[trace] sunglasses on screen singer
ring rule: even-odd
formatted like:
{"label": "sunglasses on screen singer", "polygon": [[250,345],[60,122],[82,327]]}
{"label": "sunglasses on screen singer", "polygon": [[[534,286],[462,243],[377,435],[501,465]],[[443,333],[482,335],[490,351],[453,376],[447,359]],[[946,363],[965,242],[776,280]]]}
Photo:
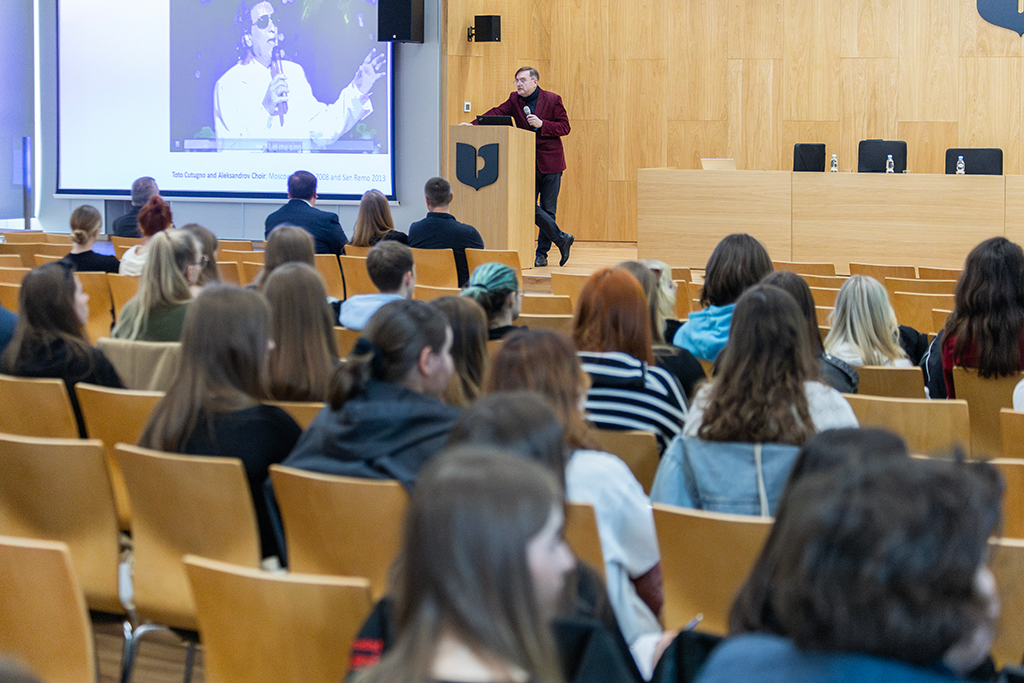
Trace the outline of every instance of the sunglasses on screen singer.
{"label": "sunglasses on screen singer", "polygon": [[271,14],[263,15],[257,19],[254,25],[261,29],[266,29],[272,20],[275,26],[275,27],[279,26],[278,22],[278,18],[275,12]]}

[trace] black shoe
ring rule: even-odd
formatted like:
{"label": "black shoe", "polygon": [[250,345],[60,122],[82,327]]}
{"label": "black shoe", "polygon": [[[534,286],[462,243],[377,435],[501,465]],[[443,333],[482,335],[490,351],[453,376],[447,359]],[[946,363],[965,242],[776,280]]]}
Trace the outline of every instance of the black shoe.
{"label": "black shoe", "polygon": [[564,266],[570,258],[570,249],[574,241],[574,235],[570,234],[567,234],[566,239],[558,246],[561,256],[559,263],[559,266]]}
{"label": "black shoe", "polygon": [[546,255],[537,254],[539,255],[536,255],[534,267],[545,267],[548,265],[548,261]]}

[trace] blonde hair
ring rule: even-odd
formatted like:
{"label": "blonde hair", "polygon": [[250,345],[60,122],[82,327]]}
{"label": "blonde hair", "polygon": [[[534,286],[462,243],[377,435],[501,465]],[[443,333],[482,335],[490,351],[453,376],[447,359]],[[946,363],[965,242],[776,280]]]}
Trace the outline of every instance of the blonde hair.
{"label": "blonde hair", "polygon": [[829,352],[845,343],[854,349],[865,365],[885,365],[907,357],[898,342],[899,332],[897,320],[885,289],[876,279],[866,276],[854,275],[847,280],[840,289],[832,316],[832,326],[824,342],[825,350]]}
{"label": "blonde hair", "polygon": [[71,236],[72,241],[77,244],[82,245],[86,244],[93,236],[97,234],[102,224],[102,218],[100,212],[95,208],[89,205],[83,205],[76,208],[71,215],[69,222],[72,231]]}
{"label": "blonde hair", "polygon": [[182,230],[166,230],[158,233],[151,238],[147,258],[140,277],[139,288],[136,294],[124,307],[111,335],[132,340],[139,338],[147,325],[150,312],[156,308],[180,305],[193,299],[186,272],[189,266],[196,265],[202,250],[197,238],[190,232]]}
{"label": "blonde hair", "polygon": [[[672,279],[671,267],[663,261],[652,259],[639,261],[651,270],[657,278],[656,323],[656,332],[663,336],[665,325],[665,320],[676,319],[675,306],[677,295],[677,288]],[[664,343],[663,339],[658,343]]]}

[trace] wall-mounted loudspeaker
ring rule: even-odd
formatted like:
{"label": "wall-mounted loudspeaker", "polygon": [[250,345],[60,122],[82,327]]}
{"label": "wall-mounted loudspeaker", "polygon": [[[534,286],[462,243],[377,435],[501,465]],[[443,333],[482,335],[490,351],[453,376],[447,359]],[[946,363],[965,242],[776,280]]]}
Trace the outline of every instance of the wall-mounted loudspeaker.
{"label": "wall-mounted loudspeaker", "polygon": [[378,42],[404,42],[423,43],[424,28],[423,13],[423,0],[378,0]]}

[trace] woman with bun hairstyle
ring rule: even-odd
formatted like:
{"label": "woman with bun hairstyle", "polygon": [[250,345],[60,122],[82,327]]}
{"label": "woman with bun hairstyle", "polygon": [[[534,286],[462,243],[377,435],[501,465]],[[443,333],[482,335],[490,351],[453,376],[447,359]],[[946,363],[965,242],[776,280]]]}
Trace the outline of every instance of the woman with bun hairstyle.
{"label": "woman with bun hairstyle", "polygon": [[480,304],[487,316],[488,326],[488,341],[501,339],[514,330],[527,328],[513,325],[514,320],[521,314],[522,294],[515,271],[509,266],[498,263],[485,263],[474,270],[465,289],[461,292],[461,296],[468,297]]}
{"label": "woman with bun hairstyle", "polygon": [[121,275],[140,276],[147,259],[151,238],[157,234],[173,227],[173,220],[170,208],[159,195],[154,195],[140,210],[138,216],[138,225],[144,241],[129,248],[121,258],[119,272]]}
{"label": "woman with bun hairstyle", "polygon": [[77,272],[104,272],[117,273],[119,269],[119,260],[114,256],[96,253],[93,248],[98,238],[100,229],[102,225],[102,218],[100,212],[90,205],[82,205],[75,209],[70,218],[72,246],[69,254],[65,256],[64,260],[74,266]]}
{"label": "woman with bun hairstyle", "polygon": [[366,191],[362,197],[355,225],[353,238],[351,244],[360,247],[372,247],[382,240],[394,240],[404,244],[408,244],[408,237],[405,233],[395,230],[391,212],[387,199],[384,194],[377,190]]}

